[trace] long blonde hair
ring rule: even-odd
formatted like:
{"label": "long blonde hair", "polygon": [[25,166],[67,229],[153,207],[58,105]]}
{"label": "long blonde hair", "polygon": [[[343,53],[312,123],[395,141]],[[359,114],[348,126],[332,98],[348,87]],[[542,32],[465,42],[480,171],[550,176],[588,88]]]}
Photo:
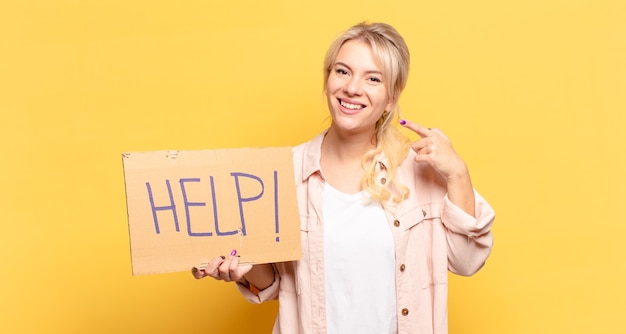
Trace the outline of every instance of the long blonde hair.
{"label": "long blonde hair", "polygon": [[[397,168],[407,156],[410,148],[410,142],[394,125],[398,123],[400,111],[398,105],[398,100],[407,83],[410,59],[409,50],[404,40],[394,27],[384,23],[374,23],[362,22],[350,28],[336,38],[327,51],[324,62],[324,92],[326,87],[331,70],[341,46],[348,41],[357,39],[368,43],[371,48],[375,58],[383,69],[384,82],[391,83],[387,85],[388,95],[393,102],[391,110],[386,110],[376,124],[376,148],[368,152],[364,155],[362,163],[365,173],[361,181],[362,188],[370,193],[373,199],[378,200],[386,207],[390,204],[397,204],[408,196],[409,191],[407,187],[398,182],[395,177]],[[383,152],[387,160],[387,177],[385,183],[379,182],[376,178],[377,159]]]}

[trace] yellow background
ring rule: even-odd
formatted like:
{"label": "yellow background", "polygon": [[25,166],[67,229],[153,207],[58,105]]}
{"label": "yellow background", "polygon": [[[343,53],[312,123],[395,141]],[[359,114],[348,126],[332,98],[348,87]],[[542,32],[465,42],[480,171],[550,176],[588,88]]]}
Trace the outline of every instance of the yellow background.
{"label": "yellow background", "polygon": [[269,333],[277,304],[250,305],[228,284],[209,280],[195,281],[188,272],[134,277],[131,272],[121,153],[125,151],[295,145],[314,136],[327,125],[327,114],[321,94],[321,61],[327,46],[339,31],[362,20],[391,22],[404,35],[412,51],[411,77],[401,103],[406,118],[445,130],[470,166],[475,186],[496,208],[495,247],[487,265],[474,278],[450,277],[450,333],[623,333],[626,296],[624,193],[626,186],[625,126],[626,98],[626,4],[622,0],[332,1],[251,1],[3,0],[0,6],[0,217],[0,333]]}

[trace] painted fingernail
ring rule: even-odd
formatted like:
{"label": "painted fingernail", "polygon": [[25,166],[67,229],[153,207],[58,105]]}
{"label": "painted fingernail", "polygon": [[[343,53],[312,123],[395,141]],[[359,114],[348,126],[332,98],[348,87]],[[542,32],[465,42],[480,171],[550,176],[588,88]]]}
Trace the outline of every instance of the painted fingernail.
{"label": "painted fingernail", "polygon": [[398,122],[402,125],[405,125],[406,124],[406,120],[403,119]]}
{"label": "painted fingernail", "polygon": [[193,274],[197,273],[198,269],[195,267],[192,268],[192,273],[195,273]]}
{"label": "painted fingernail", "polygon": [[234,249],[233,249],[230,254],[231,256],[235,256],[237,253],[238,252]]}

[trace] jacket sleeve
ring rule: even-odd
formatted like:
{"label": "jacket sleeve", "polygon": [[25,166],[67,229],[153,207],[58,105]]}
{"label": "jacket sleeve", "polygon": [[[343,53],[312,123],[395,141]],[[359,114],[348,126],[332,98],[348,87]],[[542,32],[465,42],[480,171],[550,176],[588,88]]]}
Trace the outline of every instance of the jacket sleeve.
{"label": "jacket sleeve", "polygon": [[275,300],[278,298],[280,281],[280,275],[275,274],[274,278],[274,282],[268,287],[262,290],[258,291],[258,294],[252,291],[249,284],[238,282],[236,284],[238,289],[243,296],[250,302],[254,304],[259,304],[269,300]]}
{"label": "jacket sleeve", "polygon": [[448,269],[453,273],[465,276],[469,276],[475,274],[485,263],[491,251],[493,244],[493,237],[491,231],[491,227],[495,218],[495,212],[487,202],[478,192],[474,191],[475,199],[475,213],[476,217],[471,216],[450,201],[446,194],[444,201],[442,216],[442,221],[446,229],[446,235],[448,251]]}

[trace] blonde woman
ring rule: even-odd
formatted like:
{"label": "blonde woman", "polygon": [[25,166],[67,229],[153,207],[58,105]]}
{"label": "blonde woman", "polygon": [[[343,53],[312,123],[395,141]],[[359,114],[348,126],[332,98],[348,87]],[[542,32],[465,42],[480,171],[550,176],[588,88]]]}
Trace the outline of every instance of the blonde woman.
{"label": "blonde woman", "polygon": [[[473,188],[467,166],[442,131],[399,119],[398,101],[407,81],[409,66],[409,52],[404,40],[394,28],[384,23],[361,23],[350,28],[333,42],[326,54],[324,84],[331,120],[328,130],[293,150],[300,218],[303,255],[301,260],[274,264],[240,265],[235,251],[228,257],[215,256],[204,270],[192,269],[196,278],[211,277],[215,279],[235,282],[244,296],[254,304],[278,298],[280,310],[272,333],[439,333],[447,333],[447,271],[462,275],[472,275],[482,267],[490,253],[493,241],[490,229],[494,219],[493,209]],[[422,138],[412,143],[398,131],[397,126],[403,126],[417,133]]]}

